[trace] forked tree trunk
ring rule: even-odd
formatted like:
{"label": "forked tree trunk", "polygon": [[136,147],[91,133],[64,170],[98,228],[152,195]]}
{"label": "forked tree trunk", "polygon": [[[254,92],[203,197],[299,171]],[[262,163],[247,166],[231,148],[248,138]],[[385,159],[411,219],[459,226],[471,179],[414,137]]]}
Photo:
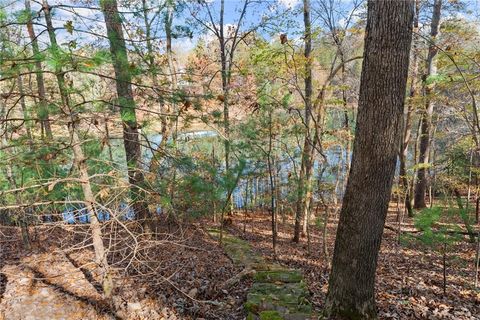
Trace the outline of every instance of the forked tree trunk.
{"label": "forked tree trunk", "polygon": [[[117,95],[123,129],[123,139],[126,156],[133,208],[138,219],[145,221],[150,218],[150,213],[147,205],[145,201],[144,182],[144,175],[141,169],[141,150],[136,115],[136,108],[132,90],[130,69],[127,53],[126,46],[123,34],[121,19],[118,10],[116,0],[102,0],[100,3],[106,25],[114,69]],[[148,227],[148,224],[143,225]]]}
{"label": "forked tree trunk", "polygon": [[357,121],[351,169],[341,210],[325,308],[326,318],[355,319],[376,319],[374,288],[377,262],[392,186],[403,122],[402,118],[408,72],[409,56],[412,34],[412,25],[414,9],[412,0],[369,0],[367,20],[363,66],[362,70]]}

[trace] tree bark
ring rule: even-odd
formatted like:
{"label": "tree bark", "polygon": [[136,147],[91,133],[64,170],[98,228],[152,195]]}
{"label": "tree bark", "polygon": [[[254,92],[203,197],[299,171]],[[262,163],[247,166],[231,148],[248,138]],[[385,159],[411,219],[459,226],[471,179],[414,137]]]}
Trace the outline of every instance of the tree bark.
{"label": "tree bark", "polygon": [[417,172],[417,182],[415,187],[414,202],[414,207],[417,209],[426,208],[425,195],[428,183],[427,178],[427,167],[429,163],[429,157],[432,132],[432,118],[434,109],[434,105],[431,100],[431,96],[434,90],[434,85],[426,83],[430,77],[436,74],[436,68],[434,59],[438,52],[438,50],[434,42],[439,32],[441,12],[442,4],[442,0],[435,0],[434,4],[430,30],[430,37],[432,42],[429,46],[428,50],[428,54],[426,62],[426,72],[423,78],[424,94],[426,98],[425,108],[422,113],[421,122],[421,127],[419,153],[419,162],[420,166]]}
{"label": "tree bark", "polygon": [[[133,204],[133,208],[138,219],[146,222],[147,219],[151,218],[145,198],[144,185],[144,175],[141,169],[141,152],[140,143],[135,106],[131,82],[131,74],[129,70],[129,64],[120,15],[119,16],[116,0],[102,0],[100,3],[106,25],[107,31],[113,63],[118,101],[123,129],[123,137],[128,169],[129,182],[131,186],[131,196]],[[149,225],[143,224],[147,227]]]}
{"label": "tree bark", "polygon": [[[2,169],[5,170],[4,174],[12,189],[16,189],[18,188],[16,180],[14,176],[14,172],[13,167],[15,158],[11,152],[7,141],[8,131],[8,126],[6,122],[0,133],[0,147],[6,155],[5,160],[2,166]],[[17,220],[17,223],[20,227],[24,247],[27,251],[31,250],[31,245],[28,227],[28,220],[26,216],[25,208],[19,208],[11,219]],[[4,119],[6,115],[6,106],[0,98],[0,119]],[[22,203],[21,194],[16,190],[14,193],[15,200],[18,204]],[[0,90],[0,97],[3,93]]]}
{"label": "tree bark", "polygon": [[[418,36],[414,34],[413,36],[412,51],[413,54],[411,81],[410,85],[409,100],[405,106],[404,125],[403,137],[400,150],[400,166],[399,171],[401,187],[404,195],[404,203],[409,217],[413,217],[414,213],[409,189],[410,185],[407,170],[407,160],[409,145],[411,140],[412,124],[412,118],[414,110],[414,105],[413,100],[418,94],[417,75],[418,77]],[[414,33],[418,32],[419,26],[419,14],[420,4],[419,0],[415,0],[415,13],[413,27]]]}
{"label": "tree bark", "polygon": [[223,102],[224,132],[225,138],[224,142],[225,156],[225,169],[227,173],[230,165],[230,140],[229,142],[230,134],[229,107],[229,100],[228,102],[229,94],[230,68],[227,64],[227,53],[225,36],[224,31],[224,12],[225,0],[221,0],[220,19],[219,32],[221,64],[221,74],[223,97]]}
{"label": "tree bark", "polygon": [[[351,133],[350,125],[350,121],[348,112],[347,93],[345,88],[342,88],[342,100],[344,111],[344,130],[347,135],[347,139],[345,149],[345,169],[344,173],[343,186],[346,186],[348,179],[348,175],[350,171],[350,167],[351,161],[350,162],[351,150],[351,138],[350,131]],[[343,65],[342,70],[342,87],[346,86],[346,80],[345,65]],[[342,56],[342,62],[344,59]]]}
{"label": "tree bark", "polygon": [[[74,161],[79,172],[82,190],[84,195],[85,205],[89,216],[92,235],[92,242],[94,249],[96,260],[104,273],[104,281],[107,281],[108,264],[102,237],[101,226],[96,214],[94,205],[95,199],[92,190],[85,157],[81,145],[76,128],[78,121],[75,117],[70,98],[66,85],[65,76],[61,67],[56,67],[55,73],[62,103],[63,111],[69,115],[71,120],[67,127],[70,135],[74,157]],[[53,25],[51,17],[50,7],[46,0],[43,0],[43,9],[49,37],[51,45],[53,50],[59,50]]]}
{"label": "tree bark", "polygon": [[272,121],[272,112],[274,111],[269,111],[269,143],[267,157],[267,165],[268,169],[270,190],[271,218],[272,240],[272,244],[273,258],[276,259],[277,230],[277,221],[276,216],[277,218],[276,211],[277,211],[276,207],[276,185],[273,172],[274,168],[274,156],[272,156],[273,148],[273,144]]}
{"label": "tree bark", "polygon": [[310,210],[309,201],[309,194],[310,190],[313,155],[313,151],[311,135],[312,96],[313,89],[312,78],[312,63],[311,56],[312,46],[311,31],[310,8],[310,0],[303,0],[304,31],[305,47],[304,53],[305,63],[305,77],[304,81],[305,89],[304,94],[305,116],[305,122],[306,130],[304,144],[302,152],[300,172],[298,179],[298,186],[296,206],[294,234],[293,242],[298,243],[300,238],[302,219],[307,219]]}
{"label": "tree bark", "polygon": [[[53,137],[49,117],[48,107],[46,98],[45,83],[44,81],[42,65],[40,57],[41,56],[38,43],[37,37],[34,30],[33,26],[33,22],[30,15],[28,16],[30,17],[27,21],[27,30],[30,38],[33,54],[35,58],[35,66],[37,87],[40,104],[37,113],[37,115],[41,121],[42,133],[44,132],[46,136],[50,141]],[[25,7],[26,11],[31,12],[30,0],[25,0]]]}
{"label": "tree bark", "polygon": [[325,310],[326,318],[355,319],[376,319],[376,313],[374,293],[375,275],[379,250],[389,202],[403,124],[403,114],[412,32],[412,25],[414,9],[412,0],[387,1],[383,0],[369,0],[367,20],[363,66],[362,70],[356,131],[350,173],[342,206],[336,240]]}
{"label": "tree bark", "polygon": [[[175,129],[178,125],[178,109],[175,101],[171,101],[169,107],[163,109],[169,113],[175,113],[177,116],[173,117],[168,117],[165,115],[160,115],[161,126],[161,133],[162,139],[157,149],[153,152],[152,159],[150,164],[149,171],[156,174],[159,168],[163,154],[165,151],[165,147],[171,136],[176,140],[176,136]],[[177,90],[177,82],[176,69],[173,56],[174,56],[172,49],[172,28],[174,13],[174,8],[175,4],[172,2],[167,2],[167,11],[165,19],[165,46],[169,72],[169,88],[172,93]],[[149,54],[153,57],[153,51],[150,46],[147,46]],[[155,79],[154,86],[158,87],[158,81],[155,74]],[[162,100],[162,107],[167,106]],[[143,7],[146,8],[146,2]],[[153,65],[153,59],[151,63]]]}
{"label": "tree bark", "polygon": [[[25,95],[23,87],[23,80],[20,74],[17,78],[17,86],[19,91],[20,97],[20,103],[22,110],[23,115],[25,119],[29,119],[29,114],[27,108],[25,99]],[[33,149],[33,144],[34,144],[33,140],[32,131],[32,123],[30,120],[26,120],[25,123],[26,132],[29,145],[31,150]]]}

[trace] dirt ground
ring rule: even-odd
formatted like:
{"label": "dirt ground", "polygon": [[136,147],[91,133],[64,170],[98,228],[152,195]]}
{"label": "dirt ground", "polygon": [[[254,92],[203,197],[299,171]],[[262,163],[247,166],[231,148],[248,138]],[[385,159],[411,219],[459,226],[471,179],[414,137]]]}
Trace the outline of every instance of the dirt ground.
{"label": "dirt ground", "polygon": [[[384,319],[480,319],[480,288],[474,289],[475,269],[475,245],[466,240],[451,244],[447,250],[447,279],[446,294],[443,294],[443,257],[441,253],[417,242],[402,241],[399,245],[398,232],[385,228],[378,264],[377,275],[376,296],[379,318]],[[304,236],[299,244],[292,243],[293,219],[283,222],[279,217],[277,252],[277,262],[302,270],[307,280],[312,296],[312,303],[319,312],[324,303],[328,285],[329,262],[333,253],[337,219],[331,216],[328,226],[327,238],[328,258],[323,254],[323,225],[314,225],[310,227],[311,232],[310,255],[308,251],[307,240]],[[241,215],[235,216],[233,225],[228,229],[240,238],[247,240],[266,257],[272,259],[271,222],[269,214],[250,213],[244,227],[245,217]],[[394,230],[398,229],[397,214],[394,209],[388,213],[386,225]],[[413,220],[406,217],[402,224],[402,230],[413,230]]]}
{"label": "dirt ground", "polygon": [[[204,218],[182,227],[164,228],[156,239],[144,240],[135,259],[121,259],[127,255],[121,250],[112,250],[111,257],[115,271],[116,282],[123,284],[115,289],[114,293],[124,299],[126,305],[132,306],[132,301],[145,301],[149,299],[161,306],[160,319],[244,319],[246,314],[243,307],[252,279],[244,279],[227,289],[224,284],[241,271],[229,259],[215,241],[205,231],[207,227],[215,225],[211,220]],[[398,242],[396,214],[392,211],[386,220],[391,229],[385,229],[378,265],[376,293],[380,319],[480,319],[480,290],[473,288],[475,247],[466,241],[461,241],[450,246],[447,253],[447,281],[446,294],[443,294],[443,258],[441,253],[418,243]],[[300,269],[306,278],[315,311],[321,311],[326,294],[330,259],[333,252],[336,218],[331,216],[328,225],[327,239],[328,259],[323,252],[323,226],[319,223],[310,227],[310,254],[308,254],[307,240],[303,237],[300,244],[291,243],[293,219],[279,219],[277,253],[277,262],[289,267]],[[9,227],[0,227],[0,269],[21,264],[24,258],[35,254],[46,254],[56,248],[78,258],[81,265],[83,259],[88,260],[89,250],[74,244],[84,241],[87,226],[73,227],[54,226],[32,229],[33,247],[31,252],[23,251],[19,230]],[[256,251],[268,260],[273,260],[271,243],[270,216],[264,212],[249,213],[246,219],[243,211],[232,216],[232,223],[227,228],[228,232],[249,242]],[[7,276],[0,271],[0,304],[8,281]],[[406,219],[402,229],[412,228],[412,220]],[[126,268],[127,260],[132,263]]]}
{"label": "dirt ground", "polygon": [[[161,233],[158,238],[140,245],[136,257],[125,272],[127,261],[122,261],[123,252],[118,252],[110,256],[114,270],[115,295],[120,301],[115,305],[121,308],[143,308],[153,300],[160,310],[158,319],[242,319],[246,315],[242,306],[251,283],[248,279],[229,287],[227,292],[223,287],[225,282],[240,272],[233,264],[212,238],[206,234],[199,224],[192,224],[182,228],[171,228],[169,233]],[[27,252],[23,249],[19,230],[9,227],[0,227],[0,305],[4,296],[12,267],[23,268],[30,257],[50,255],[52,264],[56,258],[56,251],[61,251],[76,260],[75,266],[87,265],[93,257],[91,250],[78,247],[77,243],[83,243],[86,226],[72,227],[39,227],[36,231],[30,230],[32,237],[32,250]],[[96,278],[93,271],[94,277],[86,277],[96,288],[101,280]],[[131,315],[127,319],[155,319],[151,316]],[[97,303],[83,296],[75,295],[76,300],[86,301],[90,304]],[[68,264],[61,277],[70,277],[72,273]],[[64,303],[70,303],[72,296],[70,293]],[[18,288],[19,292],[13,295],[21,295],[22,288]],[[22,319],[22,315],[18,315],[17,319]],[[29,292],[36,291],[32,287]],[[60,293],[66,289],[60,288]],[[4,304],[11,304],[8,300]]]}

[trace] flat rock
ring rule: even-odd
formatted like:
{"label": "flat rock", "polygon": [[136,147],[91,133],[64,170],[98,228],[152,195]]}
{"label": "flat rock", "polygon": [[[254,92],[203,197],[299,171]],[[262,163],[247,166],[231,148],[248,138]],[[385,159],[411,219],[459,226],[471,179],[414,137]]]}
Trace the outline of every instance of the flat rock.
{"label": "flat rock", "polygon": [[[304,281],[303,276],[299,270],[289,269],[277,264],[267,263],[260,255],[256,254],[248,242],[224,232],[222,239],[222,246],[226,253],[236,265],[244,266],[255,271],[253,277],[254,283],[249,291],[247,295],[247,300],[244,306],[248,313],[247,320],[301,320],[312,319],[312,308],[309,300],[310,296]],[[214,238],[219,240],[219,230],[211,229],[207,232]]]}

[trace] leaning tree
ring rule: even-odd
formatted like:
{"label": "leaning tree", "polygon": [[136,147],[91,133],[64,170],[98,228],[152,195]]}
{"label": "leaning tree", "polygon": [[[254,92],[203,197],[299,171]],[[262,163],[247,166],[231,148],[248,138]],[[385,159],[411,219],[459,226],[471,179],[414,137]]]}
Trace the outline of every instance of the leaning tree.
{"label": "leaning tree", "polygon": [[376,318],[374,291],[375,275],[378,255],[390,198],[403,122],[402,117],[406,90],[414,8],[412,0],[368,0],[368,8],[363,66],[362,68],[357,121],[351,168],[340,215],[326,304],[326,315],[333,318],[354,319],[369,319]]}

